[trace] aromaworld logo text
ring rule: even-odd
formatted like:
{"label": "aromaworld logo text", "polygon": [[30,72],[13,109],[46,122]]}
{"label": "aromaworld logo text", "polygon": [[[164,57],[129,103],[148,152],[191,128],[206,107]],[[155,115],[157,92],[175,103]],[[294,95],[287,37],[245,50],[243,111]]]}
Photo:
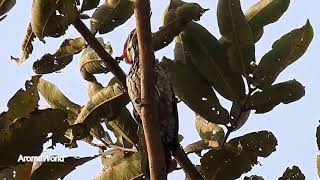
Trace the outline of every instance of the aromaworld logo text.
{"label": "aromaworld logo text", "polygon": [[20,155],[18,159],[18,162],[64,162],[64,158],[65,157],[56,155],[54,156],[47,155],[37,156],[26,156]]}

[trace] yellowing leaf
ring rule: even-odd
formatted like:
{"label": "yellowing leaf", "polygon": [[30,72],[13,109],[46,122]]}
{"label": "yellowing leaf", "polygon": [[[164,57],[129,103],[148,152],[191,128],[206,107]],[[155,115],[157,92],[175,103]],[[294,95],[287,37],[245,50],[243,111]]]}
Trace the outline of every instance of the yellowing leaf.
{"label": "yellowing leaf", "polygon": [[68,99],[58,88],[57,86],[50,82],[43,79],[40,79],[38,86],[38,89],[41,94],[52,108],[56,109],[60,109],[70,113],[74,115],[75,116],[77,116],[80,111],[81,107]]}
{"label": "yellowing leaf", "polygon": [[[128,95],[124,93],[124,89],[118,84],[114,84],[116,85],[106,87],[102,89],[93,96],[89,101],[82,109],[75,122],[75,125],[77,125],[80,127],[73,127],[72,132],[75,139],[80,139],[85,138],[81,136],[86,136],[89,129],[99,122],[103,119],[110,121],[117,117],[117,116],[122,110],[130,101]],[[76,131],[86,131],[83,133]]]}
{"label": "yellowing leaf", "polygon": [[215,140],[219,143],[218,144],[222,143],[225,133],[224,135],[224,130],[218,125],[210,122],[206,120],[199,115],[196,115],[195,122],[196,128],[200,137],[203,139],[208,140]]}
{"label": "yellowing leaf", "polygon": [[[80,70],[82,77],[86,80],[91,82],[95,82],[96,80],[94,74],[106,73],[110,72],[109,71],[102,60],[101,59],[98,55],[92,48],[88,47],[83,51],[83,52],[81,56],[80,63]],[[106,51],[110,54],[112,54],[112,48],[109,42],[105,45],[104,46]]]}
{"label": "yellowing leaf", "polygon": [[31,54],[33,50],[33,46],[32,42],[34,41],[35,35],[32,30],[31,25],[30,23],[29,23],[27,31],[25,36],[24,39],[22,46],[22,54],[20,58],[11,58],[15,60],[17,60],[15,61],[19,64],[23,63],[27,58],[28,60],[29,55]]}
{"label": "yellowing leaf", "polygon": [[108,1],[97,8],[93,15],[90,21],[91,26],[90,27],[91,31],[94,33],[98,32],[101,34],[107,33],[111,31],[115,28],[121,25],[127,21],[132,15],[134,10],[134,5],[133,1],[125,0],[108,0]]}
{"label": "yellowing leaf", "polygon": [[109,164],[111,165],[105,167],[101,173],[94,179],[96,180],[118,180],[133,179],[133,178],[138,176],[145,172],[145,168],[146,168],[145,164],[142,159],[143,159],[142,155],[139,153],[135,153],[127,157],[125,157],[121,159],[120,158],[112,161],[114,162]]}

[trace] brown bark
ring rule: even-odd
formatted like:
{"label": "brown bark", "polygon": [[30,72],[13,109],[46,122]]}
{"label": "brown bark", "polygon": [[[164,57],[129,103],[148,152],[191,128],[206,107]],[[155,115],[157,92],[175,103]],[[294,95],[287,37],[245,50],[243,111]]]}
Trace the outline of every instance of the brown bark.
{"label": "brown bark", "polygon": [[135,0],[135,8],[136,26],[138,41],[139,49],[139,53],[141,73],[141,95],[142,101],[141,116],[144,132],[147,147],[149,167],[150,177],[153,180],[160,180],[167,179],[167,175],[166,166],[164,158],[164,154],[162,144],[160,137],[159,122],[154,115],[154,108],[153,104],[158,102],[152,102],[153,95],[155,91],[154,74],[154,53],[152,47],[152,38],[150,21],[150,17],[151,13],[149,0]]}

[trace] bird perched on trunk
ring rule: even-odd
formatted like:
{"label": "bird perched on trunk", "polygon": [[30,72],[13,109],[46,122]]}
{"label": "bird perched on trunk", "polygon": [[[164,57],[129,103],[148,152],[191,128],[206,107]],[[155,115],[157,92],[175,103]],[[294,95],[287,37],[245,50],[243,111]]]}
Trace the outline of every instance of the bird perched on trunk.
{"label": "bird perched on trunk", "polygon": [[[160,64],[157,60],[155,60],[154,69],[154,80],[156,89],[153,96],[156,112],[157,120],[159,120],[160,128],[160,134],[164,150],[166,163],[167,163],[167,172],[168,170],[168,166],[171,161],[171,157],[175,152],[178,145],[178,116],[176,100],[170,80],[166,71],[165,67]],[[140,116],[141,110],[141,69],[139,65],[139,55],[138,40],[136,30],[133,30],[129,35],[125,43],[123,51],[123,56],[127,64],[132,64],[127,79],[128,94],[133,104],[135,112]]]}

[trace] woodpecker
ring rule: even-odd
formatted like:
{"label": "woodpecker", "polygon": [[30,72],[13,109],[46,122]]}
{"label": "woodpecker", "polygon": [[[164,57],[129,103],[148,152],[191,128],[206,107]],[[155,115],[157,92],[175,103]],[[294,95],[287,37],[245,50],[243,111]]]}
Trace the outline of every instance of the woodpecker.
{"label": "woodpecker", "polygon": [[[168,166],[171,161],[171,156],[174,155],[178,146],[178,114],[176,100],[172,86],[165,67],[155,59],[154,70],[155,93],[153,97],[156,111],[157,119],[159,120],[160,128],[160,134],[164,150],[166,163],[167,163],[167,172],[168,170]],[[127,63],[132,65],[128,74],[126,82],[128,89],[128,93],[134,107],[134,112],[140,116],[142,103],[141,100],[141,71],[139,65],[139,55],[138,40],[135,28],[129,35],[125,43],[123,51],[123,56],[126,62]]]}

